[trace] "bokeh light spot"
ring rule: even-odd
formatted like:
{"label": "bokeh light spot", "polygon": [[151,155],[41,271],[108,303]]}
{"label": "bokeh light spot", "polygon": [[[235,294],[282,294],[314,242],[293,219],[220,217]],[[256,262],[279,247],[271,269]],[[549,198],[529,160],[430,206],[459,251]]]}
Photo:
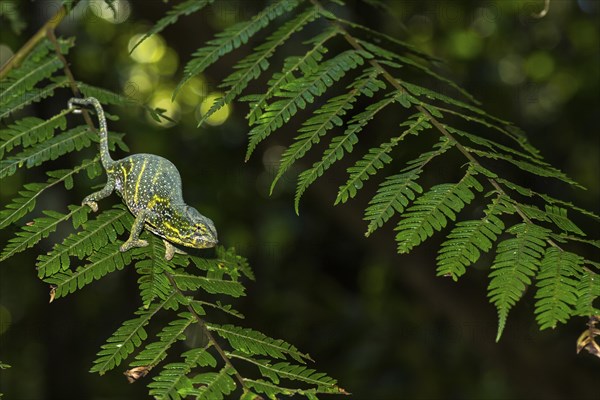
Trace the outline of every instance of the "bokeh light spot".
{"label": "bokeh light spot", "polygon": [[521,57],[514,55],[510,55],[501,59],[498,64],[498,71],[500,79],[505,83],[511,85],[517,85],[523,82],[525,78],[525,75],[522,66],[523,63]]}
{"label": "bokeh light spot", "polygon": [[481,51],[483,43],[481,37],[474,31],[468,30],[466,31],[459,31],[451,35],[450,40],[450,48],[455,56],[465,59],[471,59],[477,56]]}
{"label": "bokeh light spot", "polygon": [[166,52],[166,45],[162,36],[155,34],[146,39],[131,52],[134,47],[144,36],[143,34],[137,34],[130,39],[128,45],[128,50],[130,53],[131,58],[140,63],[157,63],[162,59]]}
{"label": "bokeh light spot", "polygon": [[530,76],[533,80],[538,81],[542,81],[548,79],[554,71],[554,61],[550,55],[546,52],[535,52],[526,59],[525,66],[525,70],[528,76]]}
{"label": "bokeh light spot", "polygon": [[[206,123],[212,126],[217,126],[222,124],[226,121],[230,114],[230,105],[225,105],[211,115],[211,116],[206,119]],[[223,96],[223,94],[215,92],[208,95],[202,102],[199,107],[200,118],[208,113],[215,101]]]}
{"label": "bokeh light spot", "polygon": [[113,6],[114,10],[103,0],[91,0],[89,6],[93,13],[97,16],[111,23],[118,24],[126,21],[129,17],[131,13],[131,7],[128,0],[117,0],[113,1]]}
{"label": "bokeh light spot", "polygon": [[159,122],[155,121],[150,115],[147,115],[149,121],[150,121],[156,125],[163,127],[169,127],[175,125],[175,123],[179,121],[181,117],[181,110],[179,104],[175,101],[171,101],[172,88],[164,88],[155,92],[152,97],[149,104],[154,109],[158,108],[161,109],[166,110],[163,114],[173,120],[173,122],[163,119]]}
{"label": "bokeh light spot", "polygon": [[0,306],[0,335],[7,331],[9,328],[11,324],[12,320],[12,316],[9,310],[5,307],[1,305]]}

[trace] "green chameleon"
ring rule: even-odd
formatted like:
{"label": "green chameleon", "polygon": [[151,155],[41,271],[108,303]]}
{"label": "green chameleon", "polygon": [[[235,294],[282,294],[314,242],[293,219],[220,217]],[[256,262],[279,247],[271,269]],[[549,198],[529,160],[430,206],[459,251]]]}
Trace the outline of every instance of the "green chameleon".
{"label": "green chameleon", "polygon": [[182,185],[179,171],[168,159],[152,154],[135,154],[119,160],[113,160],[109,154],[107,125],[102,106],[95,97],[81,98],[71,98],[67,104],[76,114],[82,111],[75,105],[91,105],[95,108],[99,121],[100,149],[101,163],[107,174],[107,184],[99,191],[91,194],[83,199],[82,205],[87,205],[94,211],[98,210],[97,201],[108,196],[115,190],[135,217],[129,238],[120,246],[120,251],[124,252],[134,247],[143,247],[148,245],[148,241],[138,238],[144,227],[164,240],[166,249],[165,258],[170,261],[174,254],[184,252],[174,247],[172,243],[198,249],[214,247],[218,243],[216,230],[212,221],[184,202],[182,194]]}

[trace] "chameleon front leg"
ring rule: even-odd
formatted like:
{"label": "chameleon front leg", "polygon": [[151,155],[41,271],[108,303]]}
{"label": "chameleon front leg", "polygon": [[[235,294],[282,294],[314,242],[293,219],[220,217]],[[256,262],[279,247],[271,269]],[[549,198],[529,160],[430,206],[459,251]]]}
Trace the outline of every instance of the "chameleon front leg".
{"label": "chameleon front leg", "polygon": [[115,183],[114,179],[109,175],[106,185],[99,191],[91,194],[85,197],[82,202],[82,205],[88,205],[95,213],[98,209],[97,201],[107,197],[112,193],[115,187]]}
{"label": "chameleon front leg", "polygon": [[141,210],[135,219],[133,226],[132,226],[130,235],[126,242],[124,242],[119,249],[122,253],[134,247],[144,247],[148,245],[148,241],[138,238],[143,228],[144,228],[146,219],[151,215],[151,211],[145,210]]}
{"label": "chameleon front leg", "polygon": [[174,246],[169,242],[167,240],[163,239],[163,241],[165,245],[165,258],[168,262],[169,261],[173,258],[174,254],[188,254],[183,251],[179,249]]}

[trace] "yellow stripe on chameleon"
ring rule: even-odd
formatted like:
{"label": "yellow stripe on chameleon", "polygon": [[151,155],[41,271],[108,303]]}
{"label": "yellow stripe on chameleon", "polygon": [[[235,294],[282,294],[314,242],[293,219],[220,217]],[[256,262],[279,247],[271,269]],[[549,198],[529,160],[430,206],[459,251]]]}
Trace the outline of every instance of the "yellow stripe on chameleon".
{"label": "yellow stripe on chameleon", "polygon": [[139,187],[141,180],[142,180],[145,169],[148,162],[147,158],[143,161],[140,172],[138,174],[136,181],[134,195],[134,203],[136,204],[138,203]]}

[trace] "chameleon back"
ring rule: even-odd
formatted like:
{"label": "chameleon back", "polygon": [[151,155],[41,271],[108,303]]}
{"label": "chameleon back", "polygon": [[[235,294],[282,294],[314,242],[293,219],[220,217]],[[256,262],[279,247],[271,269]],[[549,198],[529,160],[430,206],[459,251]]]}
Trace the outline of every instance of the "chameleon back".
{"label": "chameleon back", "polygon": [[179,172],[175,166],[168,159],[152,154],[135,154],[120,160],[116,160],[107,172],[115,177],[115,189],[133,214],[137,216],[139,211],[143,209],[151,210],[165,218],[169,218],[168,211],[174,205],[184,204],[181,188],[182,184]]}

